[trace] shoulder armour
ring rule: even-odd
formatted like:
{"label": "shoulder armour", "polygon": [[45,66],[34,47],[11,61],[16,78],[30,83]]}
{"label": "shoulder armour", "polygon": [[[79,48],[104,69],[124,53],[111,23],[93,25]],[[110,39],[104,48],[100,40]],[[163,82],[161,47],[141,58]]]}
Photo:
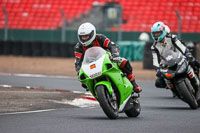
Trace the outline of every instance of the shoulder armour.
{"label": "shoulder armour", "polygon": [[106,37],[106,36],[102,34],[98,34],[95,36],[99,39],[105,39]]}
{"label": "shoulder armour", "polygon": [[177,36],[174,34],[172,34],[171,37],[172,41],[175,42],[178,40]]}
{"label": "shoulder armour", "polygon": [[158,43],[156,42],[154,42],[151,47],[151,49],[155,49],[156,44]]}

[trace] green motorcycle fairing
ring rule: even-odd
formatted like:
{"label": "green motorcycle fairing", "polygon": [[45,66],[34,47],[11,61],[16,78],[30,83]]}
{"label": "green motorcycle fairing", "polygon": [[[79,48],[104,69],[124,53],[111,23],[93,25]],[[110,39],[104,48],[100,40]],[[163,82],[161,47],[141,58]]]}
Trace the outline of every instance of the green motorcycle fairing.
{"label": "green motorcycle fairing", "polygon": [[[120,102],[119,109],[124,102],[128,98],[129,98],[132,93],[133,87],[129,80],[128,80],[126,76],[123,76],[123,74],[119,67],[118,63],[114,63],[110,61],[110,53],[106,51],[103,56],[102,56],[98,59],[88,64],[82,64],[82,66],[79,73],[79,79],[82,83],[86,84],[92,94],[95,98],[99,98],[98,97],[96,93],[96,87],[99,85],[104,85],[107,89],[111,96],[113,92],[113,85],[111,84],[114,84],[118,90],[120,97]],[[101,71],[91,75],[93,75],[93,76],[86,74],[86,71],[84,67],[90,67],[90,69],[96,69],[91,67],[91,66],[95,67],[101,64]],[[101,62],[100,64],[97,63]],[[101,61],[102,59],[102,62]],[[113,82],[110,82],[111,81]]]}

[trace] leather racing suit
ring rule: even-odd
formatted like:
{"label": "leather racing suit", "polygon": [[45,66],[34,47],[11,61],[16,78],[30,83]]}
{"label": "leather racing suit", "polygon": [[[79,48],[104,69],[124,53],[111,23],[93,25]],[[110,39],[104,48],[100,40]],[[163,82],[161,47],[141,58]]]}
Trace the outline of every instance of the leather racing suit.
{"label": "leather racing suit", "polygon": [[[164,78],[165,82],[163,82],[163,79],[159,73],[159,69],[160,65],[159,66],[160,60],[161,62],[160,55],[161,55],[165,52],[169,50],[174,50],[172,51],[177,52],[187,57],[188,53],[190,56],[190,57],[192,56],[188,49],[187,48],[177,37],[177,36],[170,33],[165,36],[165,40],[164,43],[158,42],[154,42],[154,43],[151,48],[153,59],[153,65],[157,71],[157,75],[158,77],[155,84],[156,87],[165,88],[166,85],[162,84],[165,83],[166,83],[168,88],[173,88],[173,86],[170,80],[165,79]],[[194,85],[199,86],[199,80],[197,76],[195,76],[193,68],[190,66],[189,65],[187,72],[188,76]],[[196,59],[195,62],[197,62]],[[194,58],[193,56],[192,58]],[[189,61],[190,63],[190,60]]]}

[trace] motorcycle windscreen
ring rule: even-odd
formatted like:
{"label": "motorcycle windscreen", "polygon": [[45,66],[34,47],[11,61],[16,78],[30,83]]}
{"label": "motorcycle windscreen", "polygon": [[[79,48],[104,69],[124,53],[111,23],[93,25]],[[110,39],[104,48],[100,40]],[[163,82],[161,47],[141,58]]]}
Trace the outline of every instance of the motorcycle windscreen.
{"label": "motorcycle windscreen", "polygon": [[83,64],[90,64],[92,62],[96,61],[101,58],[101,57],[105,55],[106,52],[103,48],[99,47],[92,47],[88,49],[87,49],[85,53],[84,59],[83,60]]}
{"label": "motorcycle windscreen", "polygon": [[162,67],[173,67],[174,66],[182,60],[180,59],[182,59],[180,54],[171,50],[169,50],[165,52],[161,57],[161,62],[160,63]]}

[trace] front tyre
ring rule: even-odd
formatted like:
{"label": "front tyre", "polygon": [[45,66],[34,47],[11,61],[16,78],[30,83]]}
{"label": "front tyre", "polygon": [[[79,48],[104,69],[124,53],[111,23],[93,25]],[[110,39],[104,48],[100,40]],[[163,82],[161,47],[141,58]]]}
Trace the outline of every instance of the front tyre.
{"label": "front tyre", "polygon": [[185,80],[177,84],[177,88],[180,95],[186,103],[188,103],[191,109],[196,109],[198,108],[198,104],[194,95],[192,91],[191,90],[193,89],[191,84],[190,83],[188,79],[185,79]]}
{"label": "front tyre", "polygon": [[[109,93],[106,87],[102,85],[100,85],[96,87],[96,91],[98,96],[98,100],[104,112],[107,116],[108,118],[112,119],[116,119],[118,116],[118,107],[116,97],[114,97],[111,95]],[[113,92],[114,94],[114,91]]]}

